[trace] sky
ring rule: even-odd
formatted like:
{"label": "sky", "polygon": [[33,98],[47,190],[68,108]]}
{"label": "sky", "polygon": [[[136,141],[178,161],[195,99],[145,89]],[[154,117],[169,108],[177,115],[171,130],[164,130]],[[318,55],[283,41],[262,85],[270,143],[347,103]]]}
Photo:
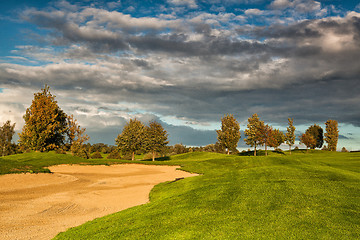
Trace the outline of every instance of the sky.
{"label": "sky", "polygon": [[[30,105],[34,94],[47,84],[62,109],[69,115],[73,114],[82,127],[86,127],[91,143],[101,142],[114,145],[114,140],[128,120],[135,117],[146,123],[152,120],[160,122],[169,133],[170,144],[182,143],[188,146],[202,146],[216,142],[216,131],[221,125],[221,118],[226,114],[233,114],[238,121],[242,132],[246,129],[247,119],[256,112],[261,120],[285,132],[289,118],[293,118],[297,136],[303,133],[310,125],[317,124],[325,128],[325,122],[329,119],[338,120],[340,133],[338,149],[360,150],[360,5],[358,1],[316,0],[184,0],[106,1],[102,0],[70,1],[18,0],[20,1],[2,1],[0,11],[0,108],[0,123],[10,120],[16,123],[16,131],[20,132],[24,124],[23,116]],[[242,137],[238,147],[247,149]]]}

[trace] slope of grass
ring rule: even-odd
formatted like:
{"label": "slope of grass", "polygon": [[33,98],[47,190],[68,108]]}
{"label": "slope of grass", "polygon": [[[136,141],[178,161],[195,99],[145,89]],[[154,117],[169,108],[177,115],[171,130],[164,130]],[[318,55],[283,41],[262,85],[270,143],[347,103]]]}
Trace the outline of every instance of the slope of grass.
{"label": "slope of grass", "polygon": [[55,239],[360,239],[360,153],[334,153],[318,151],[313,151],[308,154],[301,152],[295,152],[291,155],[272,154],[267,157],[234,156],[206,153],[193,153],[174,156],[166,161],[156,163],[182,165],[182,169],[192,172],[202,173],[202,175],[178,181],[159,184],[152,190],[150,203],[97,219],[59,234]]}
{"label": "slope of grass", "polygon": [[[57,154],[54,152],[46,152],[42,153],[38,152],[31,152],[29,153],[19,154],[15,155],[11,155],[3,157],[0,157],[0,175],[4,174],[13,173],[31,172],[32,173],[46,172],[50,172],[46,167],[53,165],[64,164],[111,164],[115,163],[120,162],[119,160],[99,159],[85,159],[73,156],[70,154]],[[121,162],[127,162],[126,160]]]}

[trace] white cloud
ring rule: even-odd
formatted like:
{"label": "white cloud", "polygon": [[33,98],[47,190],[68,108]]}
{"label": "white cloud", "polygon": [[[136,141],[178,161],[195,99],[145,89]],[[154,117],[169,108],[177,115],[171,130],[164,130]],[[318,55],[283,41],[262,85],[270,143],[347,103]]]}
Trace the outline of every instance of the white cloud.
{"label": "white cloud", "polygon": [[264,11],[257,9],[248,9],[243,12],[247,15],[260,15],[264,13]]}
{"label": "white cloud", "polygon": [[173,5],[180,6],[186,6],[192,9],[194,9],[198,8],[198,6],[195,1],[196,0],[168,0],[168,3]]}
{"label": "white cloud", "polygon": [[110,9],[114,9],[120,7],[121,7],[121,1],[119,0],[118,1],[108,2],[107,3],[108,8]]}
{"label": "white cloud", "polygon": [[278,9],[283,9],[289,7],[293,6],[292,5],[292,3],[288,0],[275,0],[269,5],[273,8]]}
{"label": "white cloud", "polygon": [[298,12],[303,13],[313,12],[317,12],[321,11],[321,3],[317,1],[311,0],[291,0],[293,1],[287,0],[274,0],[270,5],[270,7],[274,9],[278,9],[283,10],[281,9],[291,8]]}

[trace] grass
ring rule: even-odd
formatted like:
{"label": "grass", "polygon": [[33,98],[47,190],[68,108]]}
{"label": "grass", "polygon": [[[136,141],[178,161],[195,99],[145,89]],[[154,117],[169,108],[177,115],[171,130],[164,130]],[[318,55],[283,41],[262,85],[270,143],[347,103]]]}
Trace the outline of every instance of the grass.
{"label": "grass", "polygon": [[[60,234],[54,239],[360,239],[360,153],[336,153],[311,150],[308,154],[301,151],[294,151],[292,155],[272,153],[267,157],[235,156],[207,153],[194,153],[178,155],[155,162],[156,164],[179,165],[186,171],[201,173],[200,176],[184,179],[180,181],[163,183],[155,186],[150,195],[151,202],[94,220]],[[37,166],[37,159],[28,161]],[[150,161],[140,161],[146,164],[154,164]],[[46,165],[45,155],[41,165]],[[66,161],[60,159],[49,162]]]}
{"label": "grass", "polygon": [[203,175],[175,182],[158,184],[152,191],[150,203],[97,219],[59,234],[55,239],[360,239],[360,154],[312,151],[308,154],[294,151],[292,156],[275,154],[265,157],[226,156],[221,154],[195,153],[174,156],[162,163],[181,164],[186,171],[202,173]]}
{"label": "grass", "polygon": [[119,160],[99,159],[85,159],[73,156],[70,154],[57,154],[53,152],[44,153],[36,152],[27,153],[0,157],[0,175],[11,173],[19,173],[28,172],[33,173],[50,172],[46,167],[53,165],[64,164],[105,164],[107,165],[119,162]]}

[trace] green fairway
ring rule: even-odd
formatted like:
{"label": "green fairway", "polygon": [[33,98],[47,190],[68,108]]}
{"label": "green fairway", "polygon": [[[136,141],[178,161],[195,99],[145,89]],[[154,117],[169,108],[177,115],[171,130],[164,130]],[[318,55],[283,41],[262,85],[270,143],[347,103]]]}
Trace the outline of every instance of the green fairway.
{"label": "green fairway", "polygon": [[[145,164],[181,165],[183,170],[200,173],[200,176],[184,179],[180,181],[159,184],[152,190],[150,203],[97,219],[59,234],[55,239],[360,239],[360,153],[342,153],[318,151],[312,151],[307,154],[302,151],[296,151],[291,156],[272,152],[269,157],[237,156],[230,156],[212,153],[192,153],[173,156],[156,162],[140,161]],[[43,171],[46,166],[65,163],[110,164],[116,162],[126,163],[131,161],[99,159],[86,160],[68,155],[35,152],[1,158],[0,165],[1,173],[24,170]]]}
{"label": "green fairway", "polygon": [[202,174],[201,176],[189,178],[179,181],[157,185],[151,192],[151,203],[133,208],[92,221],[58,235],[55,239],[360,239],[360,153],[336,153],[316,151],[308,154],[294,152],[292,156],[275,154],[266,157],[229,156],[207,153],[194,153],[174,156],[163,164],[181,164],[185,170]]}

